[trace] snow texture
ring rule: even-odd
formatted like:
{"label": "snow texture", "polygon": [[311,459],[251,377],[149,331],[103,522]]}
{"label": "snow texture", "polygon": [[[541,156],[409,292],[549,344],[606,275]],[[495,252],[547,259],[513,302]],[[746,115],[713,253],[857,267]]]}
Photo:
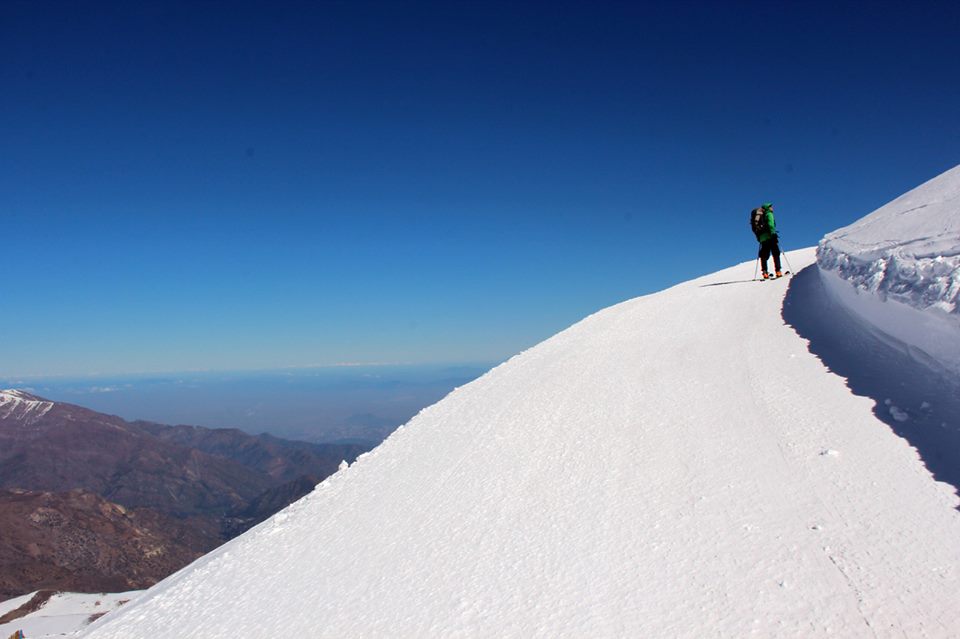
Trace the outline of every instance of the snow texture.
{"label": "snow texture", "polygon": [[960,372],[960,227],[960,165],[914,189],[854,223],[825,236],[818,246],[818,264],[828,288],[840,302],[862,317],[879,331],[911,348],[918,348],[935,362],[955,372]]}
{"label": "snow texture", "polygon": [[[108,614],[140,595],[143,591],[132,591],[123,593],[107,594],[55,593],[40,609],[5,624],[0,624],[0,637],[7,637],[22,629],[27,639],[45,639],[67,635],[72,635],[90,624],[92,619]],[[22,596],[0,603],[0,617],[29,602],[36,593]]]}

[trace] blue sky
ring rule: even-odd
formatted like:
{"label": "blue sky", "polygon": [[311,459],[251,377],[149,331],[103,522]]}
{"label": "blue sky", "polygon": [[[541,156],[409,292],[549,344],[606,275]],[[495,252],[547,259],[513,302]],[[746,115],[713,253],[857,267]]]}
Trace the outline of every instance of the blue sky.
{"label": "blue sky", "polygon": [[0,239],[0,376],[274,368],[345,362],[498,362],[603,307],[754,257],[746,212],[764,199],[776,202],[783,248],[802,248],[960,162],[959,9],[957,3],[864,3],[409,2],[198,2],[11,2],[0,3]]}

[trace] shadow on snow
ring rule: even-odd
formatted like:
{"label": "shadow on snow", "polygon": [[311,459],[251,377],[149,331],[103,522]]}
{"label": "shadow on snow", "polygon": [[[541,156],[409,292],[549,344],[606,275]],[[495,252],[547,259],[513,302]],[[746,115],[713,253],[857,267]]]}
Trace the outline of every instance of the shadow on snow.
{"label": "shadow on snow", "polygon": [[782,317],[799,335],[809,341],[809,351],[816,356],[833,372],[845,378],[852,393],[875,400],[874,415],[917,450],[925,465],[937,480],[948,483],[960,491],[960,381],[928,362],[925,354],[876,332],[833,300],[824,288],[816,264],[802,270],[791,279],[782,310]]}
{"label": "shadow on snow", "polygon": [[744,283],[759,282],[763,280],[753,279],[751,280],[738,280],[722,282],[718,282],[709,284],[705,284],[700,286],[702,288],[719,286],[723,286],[735,284],[742,284]]}

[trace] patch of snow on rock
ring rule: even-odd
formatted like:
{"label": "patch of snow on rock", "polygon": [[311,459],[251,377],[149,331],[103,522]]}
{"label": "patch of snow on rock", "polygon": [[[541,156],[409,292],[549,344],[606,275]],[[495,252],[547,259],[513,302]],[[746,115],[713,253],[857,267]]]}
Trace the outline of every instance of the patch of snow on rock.
{"label": "patch of snow on rock", "polygon": [[10,389],[0,391],[0,419],[13,418],[28,423],[35,423],[54,407],[54,403],[42,400],[20,390]]}
{"label": "patch of snow on rock", "polygon": [[[59,592],[54,594],[36,610],[0,625],[0,637],[7,637],[22,629],[27,639],[45,639],[72,635],[88,626],[94,621],[122,607],[127,603],[136,599],[144,591],[131,591],[119,593],[81,593]],[[0,613],[7,614],[28,603],[37,593],[32,593],[0,604]]]}

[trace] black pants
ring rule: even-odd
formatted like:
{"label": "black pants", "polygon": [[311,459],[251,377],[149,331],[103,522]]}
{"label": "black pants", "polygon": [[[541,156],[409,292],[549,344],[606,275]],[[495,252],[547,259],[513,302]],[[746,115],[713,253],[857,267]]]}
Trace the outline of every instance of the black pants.
{"label": "black pants", "polygon": [[761,243],[758,256],[761,261],[762,272],[767,274],[768,270],[767,265],[769,256],[772,254],[776,273],[781,271],[780,252],[777,235],[773,235],[771,238]]}

